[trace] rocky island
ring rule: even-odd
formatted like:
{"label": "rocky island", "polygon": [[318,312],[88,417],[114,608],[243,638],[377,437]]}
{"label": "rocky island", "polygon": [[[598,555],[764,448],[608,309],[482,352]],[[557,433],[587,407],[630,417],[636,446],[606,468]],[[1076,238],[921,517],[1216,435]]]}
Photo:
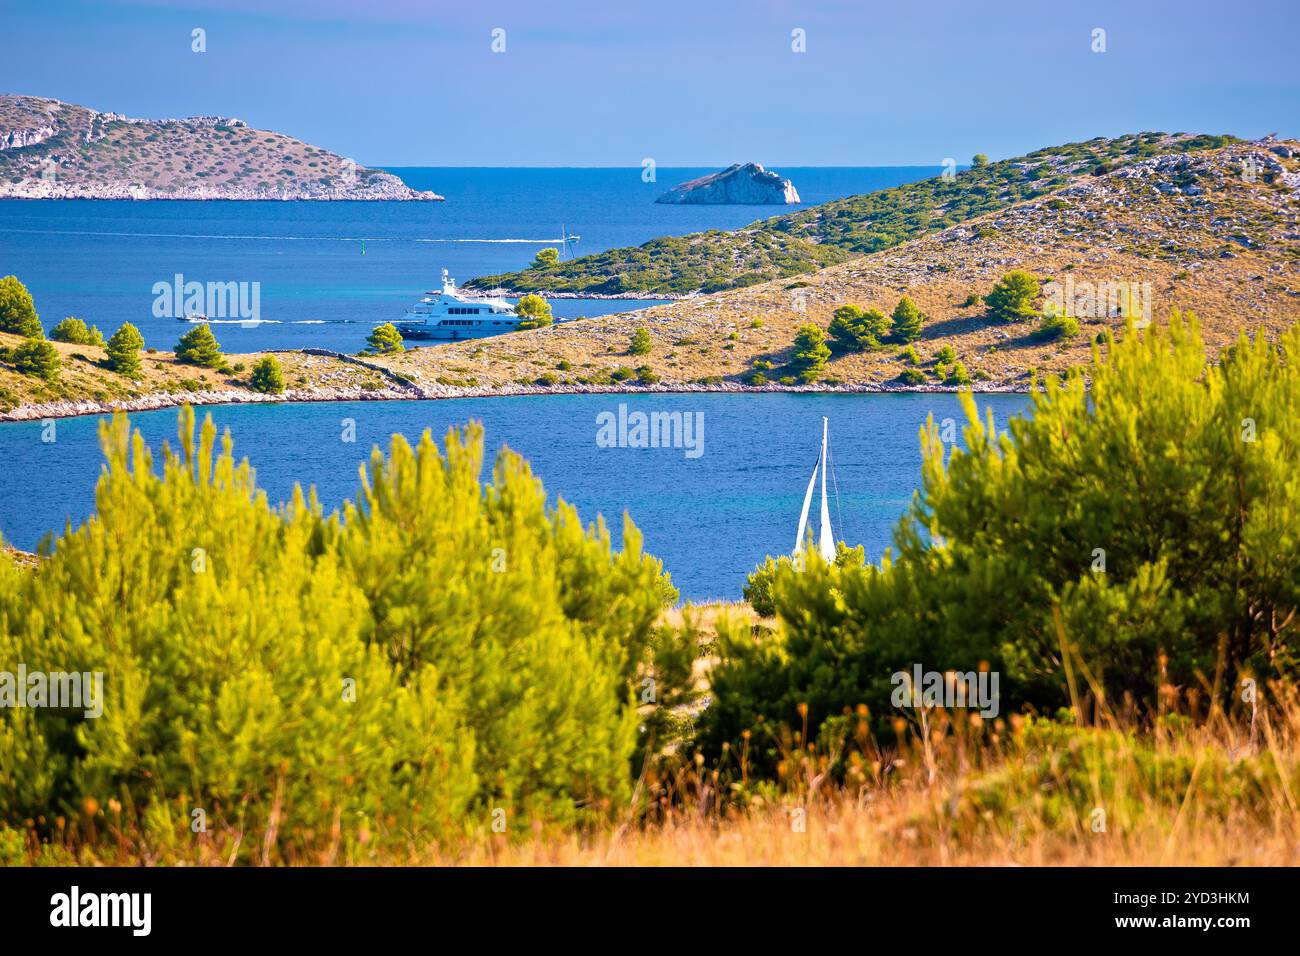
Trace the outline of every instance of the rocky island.
{"label": "rocky island", "polygon": [[735,164],[722,171],[680,184],[656,199],[656,203],[677,204],[785,205],[801,203],[800,197],[792,182],[756,163]]}
{"label": "rocky island", "polygon": [[346,158],[281,134],[252,128],[241,119],[212,116],[157,120],[135,119],[47,98],[0,94],[0,198],[51,199],[324,200],[442,200],[436,193],[411,189],[393,174],[360,166]]}

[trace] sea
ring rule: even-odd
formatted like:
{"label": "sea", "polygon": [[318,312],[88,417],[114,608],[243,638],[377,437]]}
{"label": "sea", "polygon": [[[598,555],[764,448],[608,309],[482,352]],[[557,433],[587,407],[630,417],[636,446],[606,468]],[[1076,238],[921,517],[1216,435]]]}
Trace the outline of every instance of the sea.
{"label": "sea", "polygon": [[[188,325],[153,314],[156,282],[259,282],[260,322],[213,326],[226,352],[313,346],[355,352],[375,324],[396,319],[446,269],[459,280],[526,267],[538,250],[574,233],[578,255],[706,229],[731,229],[796,207],[659,205],[652,201],[667,188],[711,170],[659,168],[654,182],[645,182],[641,169],[394,168],[408,185],[446,195],[444,203],[100,201],[0,201],[0,274],[15,274],[30,288],[46,329],[72,314],[110,333],[126,320],[140,328],[148,345],[169,350]],[[489,455],[505,444],[527,456],[550,495],[571,502],[588,521],[604,516],[618,542],[625,513],[643,531],[646,549],[662,559],[685,600],[737,599],[747,574],[764,556],[791,550],[803,495],[820,447],[823,416],[830,421],[831,465],[827,486],[834,534],[879,559],[920,480],[919,432],[927,418],[963,420],[956,397],[948,394],[772,395],[658,394],[568,395],[416,401],[224,406],[201,410],[232,433],[237,456],[249,458],[272,502],[288,499],[295,484],[314,487],[328,509],[356,496],[359,466],[395,432],[416,440],[426,428],[440,439],[448,429],[474,419],[484,424]],[[25,550],[91,515],[101,462],[95,416],[56,421],[0,424],[0,536]],[[905,168],[783,168],[807,205],[927,178],[939,169]],[[601,421],[619,414],[678,411],[703,425],[698,448],[610,447],[599,439]],[[649,305],[652,301],[557,299],[551,305],[562,319],[607,314]],[[155,448],[176,434],[176,410],[132,414],[132,422]],[[1022,395],[989,395],[979,398],[1001,427],[1028,402]]]}

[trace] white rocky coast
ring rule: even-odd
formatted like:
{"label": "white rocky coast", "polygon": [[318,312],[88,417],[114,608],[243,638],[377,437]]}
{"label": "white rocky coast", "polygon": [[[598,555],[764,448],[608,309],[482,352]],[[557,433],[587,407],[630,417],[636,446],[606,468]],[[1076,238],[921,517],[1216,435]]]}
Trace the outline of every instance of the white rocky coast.
{"label": "white rocky coast", "polygon": [[709,204],[771,205],[799,204],[801,200],[791,180],[783,178],[776,172],[767,170],[761,165],[752,163],[735,164],[720,172],[711,174],[679,185],[656,199],[656,203],[675,204]]}

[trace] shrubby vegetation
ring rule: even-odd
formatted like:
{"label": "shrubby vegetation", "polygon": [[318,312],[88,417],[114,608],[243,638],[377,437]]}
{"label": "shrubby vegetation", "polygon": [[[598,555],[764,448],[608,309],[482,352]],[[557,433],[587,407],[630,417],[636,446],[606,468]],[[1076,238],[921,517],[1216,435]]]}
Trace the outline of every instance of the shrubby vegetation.
{"label": "shrubby vegetation", "polygon": [[750,585],[769,595],[779,627],[756,638],[746,629],[720,632],[720,662],[711,670],[712,704],[701,716],[701,747],[715,758],[750,734],[750,772],[772,771],[782,754],[777,727],[808,727],[803,740],[824,746],[860,704],[879,730],[888,731],[892,674],[920,661],[927,669],[1000,672],[1003,713],[1026,704],[1050,713],[1079,697],[1083,709],[1151,720],[1167,694],[1187,692],[1193,702],[1239,711],[1244,680],[1294,682],[1300,673],[1296,644],[1300,595],[1300,489],[1289,477],[1300,465],[1300,329],[1290,330],[1278,343],[1242,338],[1217,366],[1209,364],[1196,326],[1175,316],[1171,327],[1138,334],[1130,322],[1124,343],[1095,346],[1093,365],[1034,393],[1032,415],[1013,417],[1005,434],[982,421],[968,393],[963,448],[945,448],[932,420],[922,432],[923,484],[895,533],[896,552],[869,566],[827,566],[811,554],[800,574],[784,560],[760,567]]}
{"label": "shrubby vegetation", "polygon": [[910,343],[919,339],[922,327],[926,317],[909,297],[905,295],[900,298],[892,315],[892,333],[894,340],[903,343]]}
{"label": "shrubby vegetation", "polygon": [[0,331],[6,332],[30,338],[43,338],[43,331],[30,292],[16,276],[11,275],[0,278]]}
{"label": "shrubby vegetation", "polygon": [[832,352],[826,343],[826,335],[820,327],[813,323],[805,323],[797,328],[791,366],[805,382],[815,381],[824,370]]}
{"label": "shrubby vegetation", "polygon": [[638,327],[634,332],[631,338],[629,346],[629,354],[636,355],[644,355],[649,354],[653,347],[652,339],[648,330],[644,327]]}
{"label": "shrubby vegetation", "polygon": [[268,394],[279,394],[284,392],[285,386],[282,365],[277,357],[273,355],[266,355],[254,365],[250,379],[250,386],[253,390]]}
{"label": "shrubby vegetation", "polygon": [[380,355],[398,353],[405,351],[402,337],[399,331],[392,322],[377,325],[367,337],[367,346],[362,354],[376,354]]}
{"label": "shrubby vegetation", "polygon": [[220,345],[215,338],[209,324],[202,322],[182,335],[175,349],[176,360],[184,363],[216,369],[224,368],[226,364]]}
{"label": "shrubby vegetation", "polygon": [[132,378],[139,377],[142,371],[140,351],[144,344],[143,338],[136,327],[130,323],[123,323],[108,341],[106,348],[108,366],[114,371]]}
{"label": "shrubby vegetation", "polygon": [[1025,270],[1013,270],[1002,277],[985,298],[988,316],[993,319],[1008,322],[1016,322],[1039,318],[1039,313],[1033,306],[1033,301],[1040,296],[1040,284],[1037,278]]}
{"label": "shrubby vegetation", "polygon": [[851,304],[836,308],[826,332],[834,343],[834,350],[843,353],[863,351],[878,348],[890,334],[892,320],[876,308],[865,309]]}
{"label": "shrubby vegetation", "polygon": [[[653,625],[662,607],[677,597],[658,561],[642,553],[637,529],[627,520],[619,553],[601,521],[586,528],[563,501],[548,508],[542,486],[519,455],[501,452],[489,486],[480,485],[482,431],[476,426],[448,434],[443,453],[426,433],[416,448],[395,435],[387,454],[374,451],[355,504],[330,517],[300,491],[280,510],[269,505],[247,463],[235,464],[228,434],[220,444],[210,418],[196,435],[193,411],[181,412],[178,447],[156,462],[122,415],[101,427],[107,467],[96,490],[96,512],[81,528],[67,531],[34,569],[0,555],[0,661],[24,661],[30,670],[104,672],[103,717],[50,708],[0,708],[0,828],[64,838],[63,821],[102,819],[101,834],[125,832],[145,842],[137,853],[191,855],[197,839],[216,859],[358,861],[408,852],[471,831],[487,833],[498,818],[510,833],[552,824],[604,820],[626,810],[635,774],[633,755],[657,720],[639,720],[636,709],[651,662],[661,701],[673,701],[670,676],[689,671],[691,653]],[[190,830],[199,809],[207,831]]]}
{"label": "shrubby vegetation", "polygon": [[75,317],[69,316],[58,323],[50,334],[51,340],[74,344],[104,347],[105,343],[103,336],[96,327],[87,325],[83,320]]}
{"label": "shrubby vegetation", "polygon": [[39,338],[29,338],[10,350],[9,359],[20,373],[37,377],[52,382],[57,381],[61,364],[60,354],[52,343]]}
{"label": "shrubby vegetation", "polygon": [[516,327],[521,330],[534,329],[551,325],[553,321],[553,316],[550,304],[540,296],[532,294],[521,296],[516,305],[515,312],[522,319]]}

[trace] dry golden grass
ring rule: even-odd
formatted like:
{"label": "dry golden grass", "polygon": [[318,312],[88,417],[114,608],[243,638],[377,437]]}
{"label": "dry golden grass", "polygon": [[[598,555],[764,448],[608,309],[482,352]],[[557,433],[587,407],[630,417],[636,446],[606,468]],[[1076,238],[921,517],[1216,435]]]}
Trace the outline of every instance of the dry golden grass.
{"label": "dry golden grass", "polygon": [[[654,766],[639,781],[637,806],[612,813],[605,824],[581,830],[534,827],[493,834],[488,811],[466,822],[463,838],[439,844],[407,833],[404,850],[367,851],[367,835],[345,835],[337,824],[320,852],[283,858],[276,853],[258,853],[263,865],[636,866],[1300,866],[1300,707],[1294,690],[1273,687],[1273,705],[1230,718],[1217,708],[1196,719],[1194,695],[1184,713],[1167,712],[1151,727],[1097,709],[1101,725],[1080,727],[1016,715],[992,721],[934,711],[923,721],[895,720],[896,740],[880,743],[860,731],[841,748],[842,783],[829,783],[827,754],[788,753],[779,782],[726,781],[693,759]],[[279,809],[268,833],[189,832],[183,817],[175,837],[160,842],[122,825],[122,808],[93,805],[82,818],[58,822],[63,837],[42,845],[34,829],[24,839],[26,850],[0,838],[0,862],[100,865],[229,865],[242,845],[271,846],[295,825],[291,808]]]}

